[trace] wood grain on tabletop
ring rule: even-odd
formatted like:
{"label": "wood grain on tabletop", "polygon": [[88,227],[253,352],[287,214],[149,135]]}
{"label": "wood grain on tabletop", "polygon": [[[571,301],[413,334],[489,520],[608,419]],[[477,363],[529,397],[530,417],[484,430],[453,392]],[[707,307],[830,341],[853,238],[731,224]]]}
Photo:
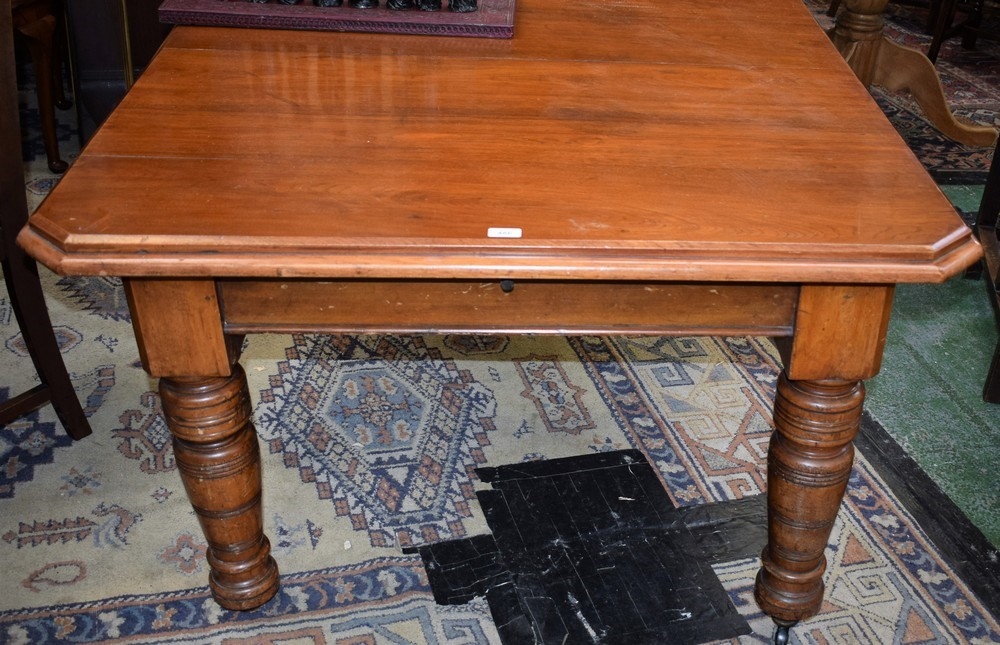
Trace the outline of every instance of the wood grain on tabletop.
{"label": "wood grain on tabletop", "polygon": [[[159,56],[91,143],[32,224],[54,249],[26,240],[64,272],[164,272],[179,253],[226,252],[211,270],[230,275],[274,275],[278,268],[303,275],[341,275],[331,254],[367,275],[421,275],[418,258],[406,259],[406,248],[439,249],[455,277],[488,274],[511,253],[531,257],[509,265],[521,278],[553,275],[544,256],[577,254],[591,277],[803,280],[938,281],[957,272],[978,252],[969,232],[798,0],[756,0],[752,3],[519,1],[514,39],[502,40],[313,32],[195,28],[175,28]],[[489,226],[522,228],[520,240],[486,240]],[[348,258],[344,249],[378,251],[393,258]],[[145,252],[142,264],[124,256]]]}

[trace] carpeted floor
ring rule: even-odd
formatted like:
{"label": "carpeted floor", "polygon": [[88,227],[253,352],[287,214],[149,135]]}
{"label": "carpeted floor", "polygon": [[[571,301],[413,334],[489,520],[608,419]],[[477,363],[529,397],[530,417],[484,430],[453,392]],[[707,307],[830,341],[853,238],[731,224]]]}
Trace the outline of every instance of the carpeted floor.
{"label": "carpeted floor", "polygon": [[[247,345],[245,359],[264,456],[266,526],[284,576],[280,596],[254,613],[222,611],[207,595],[205,545],[177,477],[153,384],[141,370],[119,283],[111,279],[62,278],[42,273],[68,365],[95,430],[94,436],[71,446],[48,407],[0,429],[0,555],[7,583],[0,599],[0,642],[343,643],[500,643],[483,595],[461,605],[436,605],[421,558],[405,548],[487,533],[487,519],[475,495],[488,487],[474,469],[634,448],[651,464],[673,506],[683,509],[755,500],[762,491],[770,405],[778,367],[771,344],[754,338],[611,338],[254,336]],[[820,615],[793,629],[793,642],[860,643],[1000,642],[996,583],[975,571],[991,567],[950,543],[982,540],[953,513],[945,526],[935,521],[947,499],[920,507],[932,486],[887,437],[892,434],[951,497],[985,529],[997,514],[996,471],[991,464],[1000,413],[980,403],[976,348],[993,341],[982,284],[957,281],[946,286],[901,290],[883,374],[870,386],[869,416],[851,486],[828,553],[827,600]],[[922,131],[904,96],[878,99],[931,170],[974,197],[989,155],[961,150]],[[750,594],[758,558],[735,554],[710,566],[733,606],[753,632],[731,642],[767,642],[773,625],[757,611]],[[0,400],[33,381],[5,294],[0,293]],[[30,142],[29,195],[38,200],[53,186],[36,142]],[[365,402],[373,399],[394,411],[376,421]],[[991,103],[971,101],[962,108],[983,117]],[[958,480],[934,474],[935,462],[947,476],[970,464]],[[904,9],[898,24],[916,20]]]}

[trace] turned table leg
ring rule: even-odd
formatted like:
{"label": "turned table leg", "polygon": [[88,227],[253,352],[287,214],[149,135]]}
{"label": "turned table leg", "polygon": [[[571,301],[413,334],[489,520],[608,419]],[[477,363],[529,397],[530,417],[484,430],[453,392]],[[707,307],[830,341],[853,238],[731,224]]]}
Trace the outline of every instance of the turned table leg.
{"label": "turned table leg", "polygon": [[173,446],[180,475],[209,544],[210,584],[214,597],[224,608],[240,610],[258,607],[274,595],[278,587],[278,573],[276,563],[270,555],[270,545],[263,532],[261,495],[262,489],[259,444],[251,418],[251,409],[245,376],[241,366],[235,365],[232,376],[183,379],[160,379],[160,390],[165,418],[174,438]]}
{"label": "turned table leg", "polygon": [[824,592],[825,550],[850,477],[854,454],[852,442],[859,429],[864,398],[863,380],[878,374],[892,305],[892,285],[803,285],[800,291],[793,335],[777,341],[785,369],[778,382],[773,417],[775,429],[769,445],[767,485],[768,511],[768,543],[763,552],[755,588],[755,598],[761,609],[778,623],[775,643],[788,643],[788,627],[820,610]]}
{"label": "turned table leg", "polygon": [[824,588],[822,578],[826,565],[824,552],[849,479],[853,460],[853,439],[859,428],[865,391],[861,382],[827,381],[790,381],[783,375],[779,381],[774,414],[775,431],[770,443],[768,459],[768,543],[762,555],[762,567],[758,574],[755,596],[760,607],[780,624],[792,623],[816,614],[822,603]]}
{"label": "turned table leg", "polygon": [[237,361],[243,337],[225,335],[222,324],[222,313],[213,279],[132,279],[123,281],[143,364],[149,374],[160,378],[160,393],[164,416],[174,439],[173,446],[180,475],[209,545],[210,589],[218,603],[227,609],[244,610],[259,607],[278,591],[279,577],[262,524],[262,486],[259,444],[251,417],[251,406],[245,373]]}

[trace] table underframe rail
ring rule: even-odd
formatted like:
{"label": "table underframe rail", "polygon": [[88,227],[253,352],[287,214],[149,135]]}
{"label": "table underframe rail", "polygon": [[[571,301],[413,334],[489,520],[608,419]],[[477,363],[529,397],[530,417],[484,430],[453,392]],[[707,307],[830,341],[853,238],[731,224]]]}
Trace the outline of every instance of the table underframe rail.
{"label": "table underframe rail", "polygon": [[358,280],[307,281],[150,278],[124,281],[144,365],[151,375],[161,378],[161,395],[182,478],[210,546],[211,588],[219,604],[232,609],[250,609],[267,601],[278,589],[278,571],[262,528],[260,457],[250,413],[246,380],[238,361],[243,334],[267,332],[465,332],[469,333],[752,334],[775,336],[784,364],[775,404],[775,428],[768,459],[769,538],[754,594],[762,609],[779,623],[779,638],[788,625],[817,613],[823,597],[824,550],[848,482],[864,396],[863,380],[878,372],[893,293],[892,285],[697,284],[530,281],[515,283],[458,281]]}

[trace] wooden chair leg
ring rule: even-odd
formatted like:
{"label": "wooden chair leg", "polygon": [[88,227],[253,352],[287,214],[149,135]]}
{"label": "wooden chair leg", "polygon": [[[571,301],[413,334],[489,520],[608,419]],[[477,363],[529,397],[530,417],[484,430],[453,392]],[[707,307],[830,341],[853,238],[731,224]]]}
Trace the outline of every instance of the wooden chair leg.
{"label": "wooden chair leg", "polygon": [[[983,272],[982,276],[992,305],[997,326],[998,335],[1000,335],[1000,285],[998,281],[1000,277],[1000,240],[996,226],[981,226],[976,229],[984,249]],[[1000,404],[1000,337],[997,343],[983,389],[983,398],[986,402]],[[1000,166],[999,162],[993,166]]]}
{"label": "wooden chair leg", "polygon": [[966,9],[967,14],[962,23],[956,27],[955,20],[958,10],[959,0],[943,0],[940,4],[939,13],[934,19],[935,21],[931,32],[933,37],[927,56],[934,63],[945,40],[957,34],[962,34],[962,48],[967,49],[975,49],[977,38],[980,28],[984,6],[983,0],[976,0],[968,4]]}
{"label": "wooden chair leg", "polygon": [[933,35],[938,24],[942,8],[942,4],[950,2],[950,0],[930,0],[928,7],[928,14],[925,29],[926,33]]}
{"label": "wooden chair leg", "polygon": [[64,87],[64,67],[68,76],[71,68],[69,60],[69,48],[64,0],[52,0],[51,4],[55,18],[55,33],[53,39],[53,63],[51,67],[51,74],[54,91],[54,105],[61,110],[67,110],[74,104],[66,95]]}
{"label": "wooden chair leg", "polygon": [[9,297],[32,361],[42,384],[22,395],[14,397],[0,406],[0,426],[50,400],[67,433],[76,440],[91,433],[91,429],[67,373],[57,341],[53,332],[35,262],[16,244],[15,237],[24,225],[28,217],[20,143],[20,128],[17,104],[16,76],[13,58],[13,29],[9,2],[1,2],[0,7],[0,260]]}
{"label": "wooden chair leg", "polygon": [[982,22],[984,7],[984,0],[976,0],[968,18],[965,27],[962,32],[962,48],[972,50],[976,49],[976,44]]}
{"label": "wooden chair leg", "polygon": [[[997,281],[1000,277],[1000,237],[998,237],[998,225],[1000,225],[1000,157],[1000,142],[998,142],[987,178],[974,228],[984,250],[983,270],[982,275],[993,307],[998,329],[1000,333],[1000,286]],[[998,341],[983,390],[983,400],[992,403],[1000,403],[1000,339]]]}
{"label": "wooden chair leg", "polygon": [[952,28],[957,10],[957,0],[945,0],[939,5],[937,18],[932,31],[933,36],[931,44],[928,50],[927,57],[932,63],[935,62],[937,57],[950,29]]}
{"label": "wooden chair leg", "polygon": [[986,402],[993,403],[1000,403],[1000,344],[994,354],[991,366],[985,384],[983,392],[983,398]]}
{"label": "wooden chair leg", "polygon": [[31,390],[0,405],[0,425],[6,424],[20,416],[50,401],[62,425],[73,439],[81,439],[92,432],[68,374],[49,317],[35,263],[28,258],[27,263],[20,257],[11,262],[3,262],[3,269],[5,280],[18,323],[41,384]]}
{"label": "wooden chair leg", "polygon": [[27,45],[30,52],[36,79],[36,91],[44,142],[49,168],[53,173],[62,174],[68,167],[68,163],[61,159],[58,144],[55,114],[56,103],[61,99],[62,103],[67,103],[61,89],[62,84],[59,72],[61,62],[57,57],[57,35],[56,30],[57,20],[50,3],[40,2],[20,5],[14,17],[14,27]]}

